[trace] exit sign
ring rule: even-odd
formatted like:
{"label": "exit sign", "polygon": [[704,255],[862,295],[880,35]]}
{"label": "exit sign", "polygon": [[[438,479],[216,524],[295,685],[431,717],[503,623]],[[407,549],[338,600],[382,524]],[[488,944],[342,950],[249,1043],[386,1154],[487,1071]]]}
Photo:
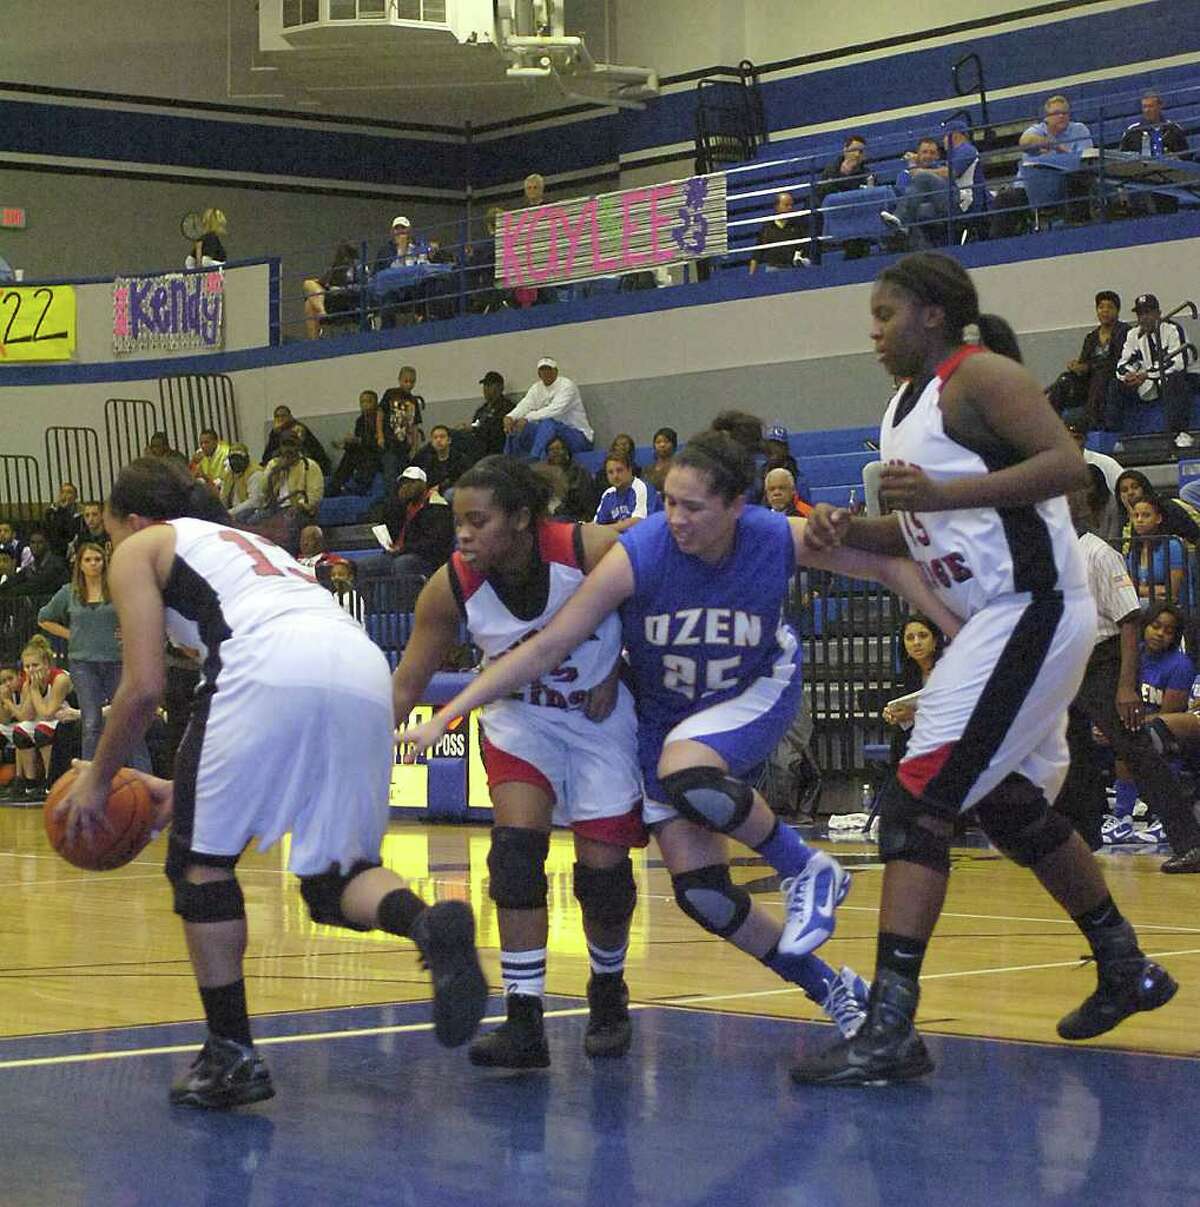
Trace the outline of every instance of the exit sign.
{"label": "exit sign", "polygon": [[26,225],[26,211],[23,207],[2,206],[0,210],[0,228],[7,229],[24,229]]}

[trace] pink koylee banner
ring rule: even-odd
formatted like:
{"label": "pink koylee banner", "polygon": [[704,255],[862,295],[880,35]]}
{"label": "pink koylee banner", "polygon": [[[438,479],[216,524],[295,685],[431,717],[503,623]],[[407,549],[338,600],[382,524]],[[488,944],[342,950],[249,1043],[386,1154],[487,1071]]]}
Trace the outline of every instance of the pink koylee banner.
{"label": "pink koylee banner", "polygon": [[726,252],[726,181],[723,173],[718,173],[503,214],[496,236],[495,281],[506,288],[543,285],[642,271]]}

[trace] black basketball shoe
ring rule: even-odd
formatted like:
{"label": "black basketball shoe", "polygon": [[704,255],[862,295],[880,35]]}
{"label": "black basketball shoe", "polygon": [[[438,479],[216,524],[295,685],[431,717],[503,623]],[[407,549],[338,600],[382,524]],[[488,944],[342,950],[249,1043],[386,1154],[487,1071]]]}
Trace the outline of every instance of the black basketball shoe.
{"label": "black basketball shoe", "polygon": [[628,1010],[629,992],[622,973],[592,974],[588,984],[589,1019],[584,1040],[585,1053],[592,1058],[622,1057],[628,1050],[632,1041],[632,1026]]}
{"label": "black basketball shoe", "polygon": [[1178,990],[1178,984],[1163,967],[1143,957],[1139,957],[1107,966],[1099,970],[1097,989],[1078,1008],[1062,1018],[1057,1025],[1057,1033],[1062,1039],[1079,1040],[1092,1038],[1108,1032],[1134,1013],[1157,1009],[1171,1000]]}
{"label": "black basketball shoe", "polygon": [[460,901],[437,902],[419,914],[412,924],[411,935],[420,952],[424,966],[430,971],[433,985],[433,1016],[435,1036],[443,1046],[454,1047],[467,1042],[475,1033],[486,1009],[488,988],[476,951],[474,919],[470,906]]}
{"label": "black basketball shoe", "polygon": [[541,999],[533,995],[509,994],[506,1000],[507,1020],[495,1030],[480,1037],[468,1048],[468,1058],[476,1066],[513,1069],[547,1068],[550,1064],[550,1056],[543,1025],[543,1004]]}
{"label": "black basketball shoe", "polygon": [[914,1079],[933,1071],[933,1062],[913,1023],[919,994],[915,984],[886,969],[881,969],[872,985],[866,1018],[855,1036],[837,1042],[825,1050],[804,1058],[791,1071],[792,1080],[799,1084],[842,1086],[878,1085]]}
{"label": "black basketball shoe", "polygon": [[225,1109],[271,1099],[275,1093],[267,1066],[252,1046],[246,1046],[229,1039],[211,1034],[186,1072],[170,1088],[169,1099],[173,1105],[212,1109]]}

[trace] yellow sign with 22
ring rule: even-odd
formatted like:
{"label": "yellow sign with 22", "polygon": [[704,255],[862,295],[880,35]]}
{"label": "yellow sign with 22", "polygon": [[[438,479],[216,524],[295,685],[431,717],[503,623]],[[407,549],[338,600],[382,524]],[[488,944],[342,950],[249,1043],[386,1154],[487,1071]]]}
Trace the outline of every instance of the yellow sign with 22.
{"label": "yellow sign with 22", "polygon": [[0,286],[0,363],[71,359],[76,348],[76,301],[74,287],[66,285]]}

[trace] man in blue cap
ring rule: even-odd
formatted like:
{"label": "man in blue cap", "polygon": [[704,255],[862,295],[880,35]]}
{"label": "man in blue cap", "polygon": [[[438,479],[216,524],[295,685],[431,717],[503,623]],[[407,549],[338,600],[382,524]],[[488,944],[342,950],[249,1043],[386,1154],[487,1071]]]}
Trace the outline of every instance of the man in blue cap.
{"label": "man in blue cap", "polygon": [[978,152],[971,141],[966,120],[954,117],[943,125],[943,142],[946,152],[945,164],[913,167],[907,187],[894,212],[881,212],[882,219],[899,234],[907,235],[910,248],[928,248],[944,228],[940,225],[926,225],[944,222],[949,216],[952,197],[955,215],[977,212],[983,208],[984,183]]}

